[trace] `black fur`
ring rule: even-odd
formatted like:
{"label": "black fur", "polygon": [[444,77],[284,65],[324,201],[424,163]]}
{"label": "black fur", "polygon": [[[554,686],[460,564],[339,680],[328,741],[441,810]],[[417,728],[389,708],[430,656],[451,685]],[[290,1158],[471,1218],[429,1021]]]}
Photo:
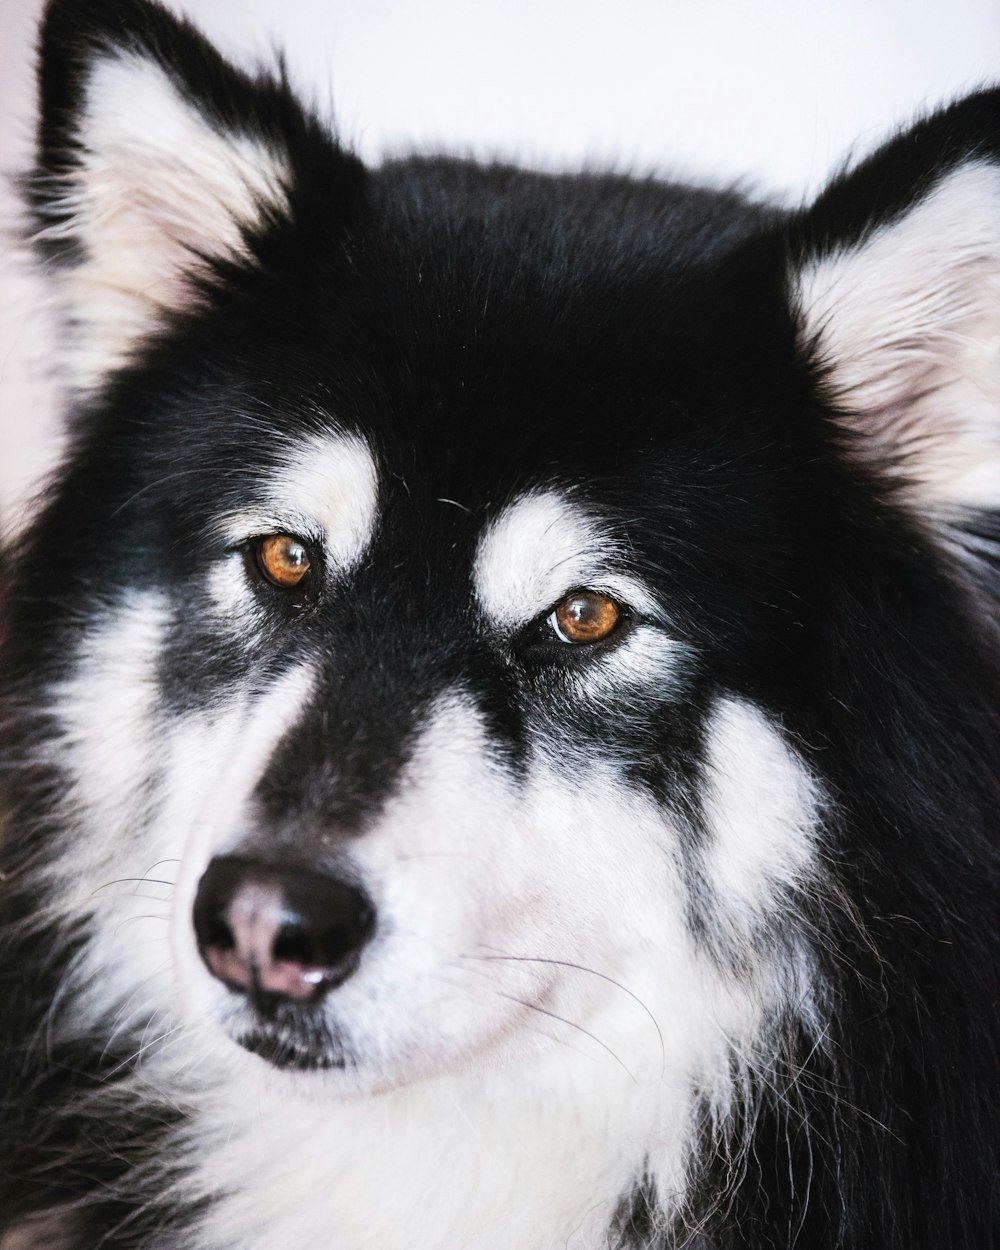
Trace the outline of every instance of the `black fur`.
{"label": "black fur", "polygon": [[[160,698],[171,709],[197,708],[213,686],[255,670],[263,687],[290,647],[320,656],[340,721],[334,744],[319,708],[278,755],[259,797],[274,837],[301,811],[288,800],[296,773],[315,778],[308,794],[352,837],[394,781],[432,692],[459,679],[476,697],[513,772],[523,754],[529,701],[571,738],[576,712],[560,698],[557,665],[586,663],[528,640],[500,652],[460,578],[483,524],[520,490],[546,480],[571,484],[628,543],[630,565],[671,605],[671,629],[692,648],[684,701],[666,693],[626,723],[587,727],[593,752],[628,758],[635,783],[664,798],[681,794],[689,817],[688,871],[698,881],[702,718],[718,691],[742,694],[777,717],[827,788],[823,852],[830,885],[822,900],[795,899],[827,987],[830,1034],[821,1048],[790,1025],[771,1088],[754,1089],[723,1143],[707,1128],[685,1225],[697,1250],[986,1250],[997,1243],[997,822],[1000,809],[1000,680],[992,564],[997,516],[970,517],[966,541],[979,540],[975,583],[875,468],[852,454],[821,363],[801,341],[787,283],[790,267],[872,236],[966,158],[1000,165],[1000,94],[985,91],[920,124],[834,183],[808,211],[787,215],[730,194],[610,176],[556,177],[444,159],[407,159],[367,172],[302,112],[283,83],[229,69],[190,27],[142,0],[54,1],[42,33],[39,162],[29,199],[40,220],[52,225],[52,181],[78,162],[82,77],[96,48],[126,47],[161,64],[218,129],[273,139],[291,154],[290,208],[247,238],[257,265],[213,261],[197,311],[175,315],[128,369],[74,409],[71,450],[37,522],[12,559],[3,642],[4,841],[0,978],[0,1232],[46,1207],[82,1200],[69,1247],[181,1248],[198,1210],[176,1210],[144,1163],[167,1152],[183,1106],[118,1107],[116,1085],[132,1064],[130,1039],[46,1043],[48,1016],[80,934],[26,921],[47,904],[37,868],[61,836],[49,813],[65,785],[46,702],[88,619],[137,585],[165,585],[188,597],[189,613],[161,661]],[[210,522],[217,505],[249,497],[283,448],[331,418],[367,437],[394,478],[372,554],[337,604],[275,602],[271,631],[248,653],[215,637],[192,574],[213,558]],[[681,1246],[681,1229],[659,1234],[643,1190],[622,1202],[620,1246]],[[41,245],[51,265],[73,264],[79,245],[71,235]],[[696,909],[706,945],[738,975],[738,952],[714,948],[708,909]]]}

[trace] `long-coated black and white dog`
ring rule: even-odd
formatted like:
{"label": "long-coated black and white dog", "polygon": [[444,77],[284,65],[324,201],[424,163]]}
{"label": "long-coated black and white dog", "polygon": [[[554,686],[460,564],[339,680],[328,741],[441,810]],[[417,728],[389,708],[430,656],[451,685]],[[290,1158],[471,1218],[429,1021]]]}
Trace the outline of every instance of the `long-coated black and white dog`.
{"label": "long-coated black and white dog", "polygon": [[980,93],[920,122],[792,214],[730,194],[613,176],[550,176],[450,159],[407,159],[366,170],[273,78],[232,69],[195,30],[146,0],[53,0],[41,35],[39,156],[26,195],[34,243],[59,305],[70,442],[62,467],[9,558],[2,668],[3,820],[0,953],[0,1248],[51,1250],[985,1250],[997,1244],[997,829],[1000,816],[1000,94]]}

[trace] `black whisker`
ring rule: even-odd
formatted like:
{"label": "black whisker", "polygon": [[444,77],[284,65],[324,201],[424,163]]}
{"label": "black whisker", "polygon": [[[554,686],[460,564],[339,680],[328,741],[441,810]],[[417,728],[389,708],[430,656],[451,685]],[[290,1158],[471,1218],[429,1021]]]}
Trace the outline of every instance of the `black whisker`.
{"label": "black whisker", "polygon": [[497,990],[500,996],[562,1023],[581,1032],[601,1047],[613,1058],[636,1085],[640,1084],[635,1076],[611,1047],[606,1044],[602,1039],[581,1025],[556,1013],[513,995]]}
{"label": "black whisker", "polygon": [[657,1033],[661,1052],[661,1077],[666,1067],[666,1059],[665,1044],[662,1031],[653,1013],[638,995],[615,978],[591,968],[571,961],[545,957],[511,956],[496,954],[481,956],[462,956],[468,959],[475,959],[486,962],[534,963],[562,967],[590,974],[612,985],[633,999],[648,1017]]}

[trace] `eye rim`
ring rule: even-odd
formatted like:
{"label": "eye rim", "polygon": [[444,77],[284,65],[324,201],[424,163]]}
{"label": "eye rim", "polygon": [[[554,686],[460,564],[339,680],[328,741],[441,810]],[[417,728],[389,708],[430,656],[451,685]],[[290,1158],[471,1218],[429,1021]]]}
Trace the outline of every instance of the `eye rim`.
{"label": "eye rim", "polygon": [[[562,595],[557,602],[520,630],[512,644],[512,650],[521,662],[530,665],[536,663],[574,666],[596,657],[608,649],[617,646],[637,621],[637,616],[631,606],[613,593],[590,586],[580,586]],[[552,618],[561,606],[583,593],[592,594],[611,601],[617,608],[618,616],[614,625],[604,635],[587,642],[564,641],[553,627]]]}
{"label": "eye rim", "polygon": [[[286,595],[299,597],[308,590],[315,577],[318,563],[313,544],[303,537],[290,530],[275,530],[255,537],[248,542],[247,549],[248,561],[260,582]],[[290,570],[287,577],[282,577],[280,571],[270,566],[265,557],[265,552],[269,545],[283,542],[293,544],[304,553],[304,567],[294,576],[295,570]]]}
{"label": "eye rim", "polygon": [[[510,641],[510,657],[530,669],[536,665],[548,667],[574,666],[588,662],[619,644],[638,621],[645,620],[625,600],[608,590],[597,590],[591,585],[575,587],[521,628]],[[552,618],[561,605],[582,594],[596,595],[613,603],[617,610],[617,619],[612,627],[599,637],[589,642],[563,641],[552,625]]]}

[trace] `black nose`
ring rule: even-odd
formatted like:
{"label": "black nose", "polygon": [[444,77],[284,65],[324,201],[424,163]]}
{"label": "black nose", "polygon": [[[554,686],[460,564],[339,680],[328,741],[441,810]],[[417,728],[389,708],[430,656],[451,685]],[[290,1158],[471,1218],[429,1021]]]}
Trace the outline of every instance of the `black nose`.
{"label": "black nose", "polygon": [[213,859],[200,881],[194,905],[194,925],[200,953],[210,972],[232,989],[247,994],[257,1008],[268,1014],[282,1002],[315,1003],[330,989],[346,980],[358,966],[361,950],[374,932],[374,911],[365,893],[347,882],[305,869],[282,867],[245,857],[226,856]]}

